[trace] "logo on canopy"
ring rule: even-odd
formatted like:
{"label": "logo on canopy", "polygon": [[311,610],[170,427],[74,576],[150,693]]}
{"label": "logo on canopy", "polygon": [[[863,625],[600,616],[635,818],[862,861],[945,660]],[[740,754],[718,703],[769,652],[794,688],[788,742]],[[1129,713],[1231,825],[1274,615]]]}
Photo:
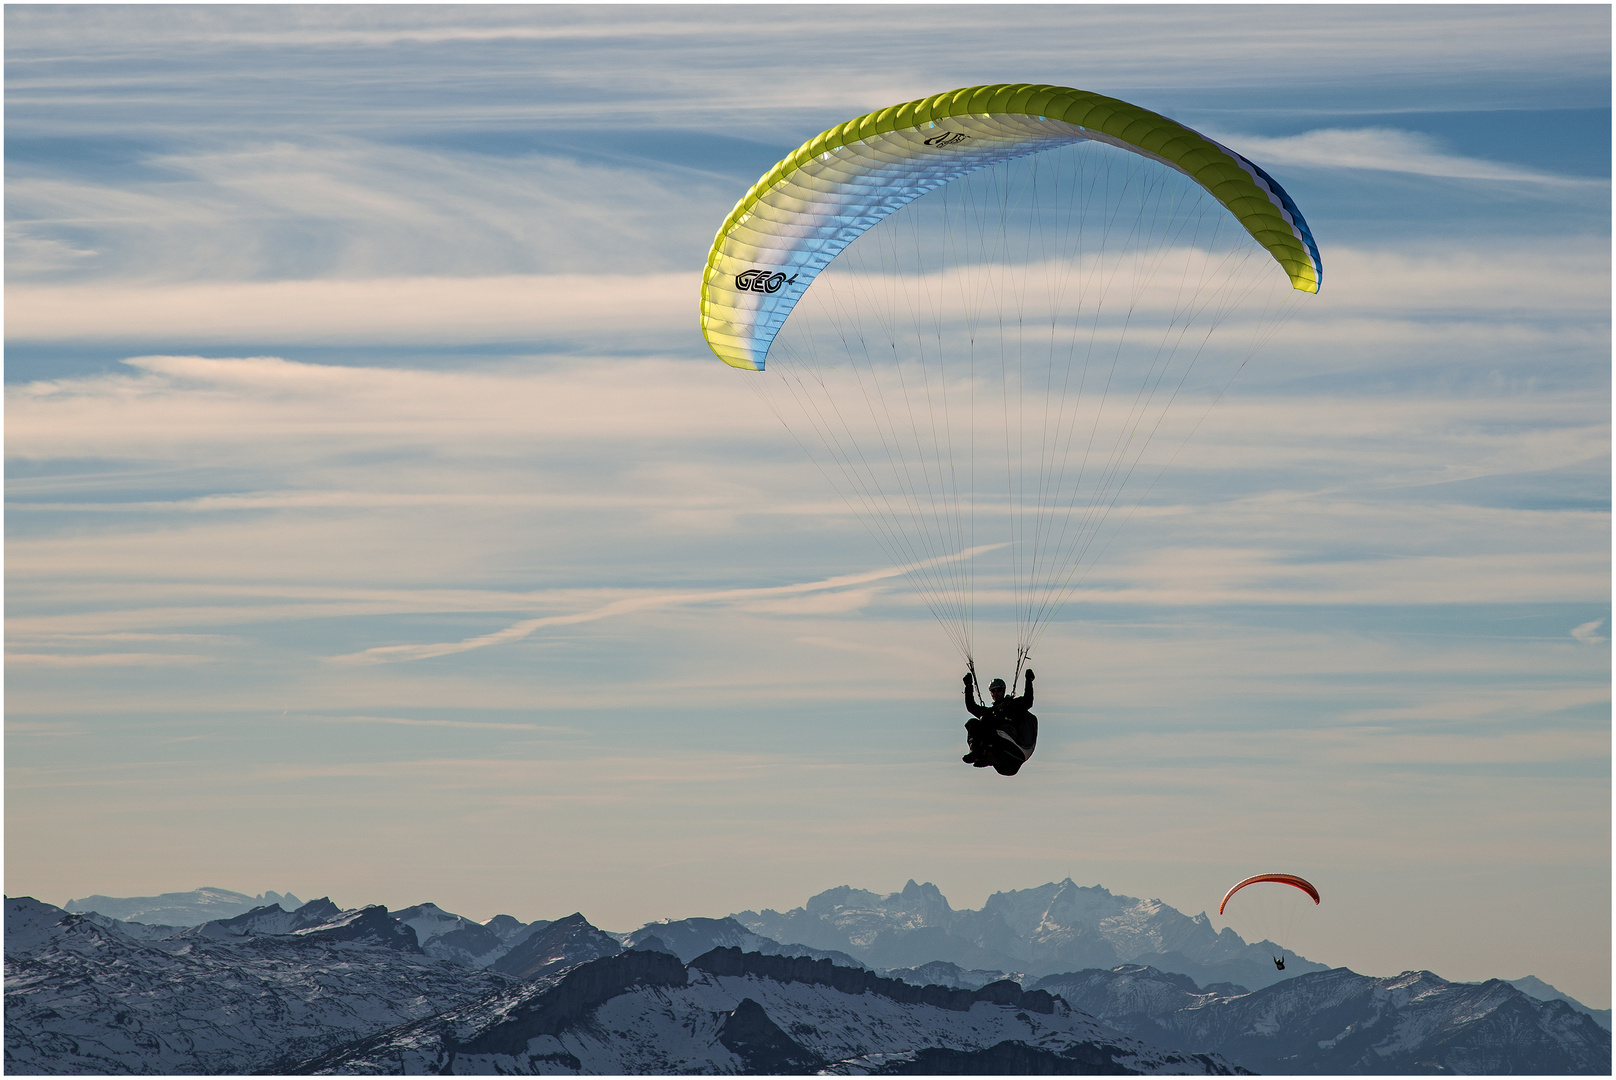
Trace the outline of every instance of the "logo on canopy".
{"label": "logo on canopy", "polygon": [[941,147],[942,146],[956,145],[967,140],[972,137],[962,133],[945,131],[924,141],[924,145]]}
{"label": "logo on canopy", "polygon": [[736,275],[735,282],[737,289],[744,291],[777,293],[784,285],[794,283],[798,275],[794,274],[789,278],[782,272],[771,273],[765,269],[752,268]]}

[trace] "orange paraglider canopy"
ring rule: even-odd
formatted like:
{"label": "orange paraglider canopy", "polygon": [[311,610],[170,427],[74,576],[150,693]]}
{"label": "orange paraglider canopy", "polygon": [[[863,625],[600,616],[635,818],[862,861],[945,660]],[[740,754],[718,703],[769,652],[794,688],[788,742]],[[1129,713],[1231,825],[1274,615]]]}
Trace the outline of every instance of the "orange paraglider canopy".
{"label": "orange paraglider canopy", "polygon": [[1255,875],[1242,880],[1229,889],[1220,903],[1219,914],[1223,914],[1225,906],[1233,895],[1245,887],[1255,883],[1270,882],[1289,885],[1299,889],[1311,896],[1316,906],[1321,900],[1316,888],[1303,878],[1293,875],[1277,873]]}

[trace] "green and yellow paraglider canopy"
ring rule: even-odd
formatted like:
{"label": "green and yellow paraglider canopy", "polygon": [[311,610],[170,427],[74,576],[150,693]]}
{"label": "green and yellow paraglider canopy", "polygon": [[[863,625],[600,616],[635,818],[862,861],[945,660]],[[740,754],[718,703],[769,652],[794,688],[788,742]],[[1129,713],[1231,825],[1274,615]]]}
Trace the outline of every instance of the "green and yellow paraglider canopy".
{"label": "green and yellow paraglider canopy", "polygon": [[951,181],[991,165],[1083,141],[1102,142],[1156,161],[1187,175],[1213,195],[1274,258],[1298,291],[1317,293],[1323,268],[1311,232],[1294,202],[1265,171],[1234,151],[1164,116],[1117,99],[1068,87],[1022,84],[997,84],[959,89],[869,113],[836,126],[811,139],[773,167],[742,198],[720,227],[707,262],[701,293],[701,331],[721,360],[740,369],[762,370],[772,341],[808,286],[853,240],[894,211]]}

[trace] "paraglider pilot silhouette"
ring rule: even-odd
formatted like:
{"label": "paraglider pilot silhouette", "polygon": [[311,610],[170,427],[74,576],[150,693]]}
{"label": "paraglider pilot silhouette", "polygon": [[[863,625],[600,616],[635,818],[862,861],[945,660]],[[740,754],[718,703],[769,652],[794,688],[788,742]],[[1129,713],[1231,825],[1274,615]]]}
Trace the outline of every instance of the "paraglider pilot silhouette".
{"label": "paraglider pilot silhouette", "polygon": [[1030,669],[1025,672],[1025,693],[1019,697],[1005,697],[1006,683],[997,677],[988,685],[992,704],[984,706],[977,698],[974,673],[964,675],[965,706],[973,718],[965,724],[970,751],[961,760],[978,768],[993,767],[1000,775],[1015,775],[1034,751],[1037,735],[1037,717],[1030,712],[1034,699],[1033,687],[1034,673]]}

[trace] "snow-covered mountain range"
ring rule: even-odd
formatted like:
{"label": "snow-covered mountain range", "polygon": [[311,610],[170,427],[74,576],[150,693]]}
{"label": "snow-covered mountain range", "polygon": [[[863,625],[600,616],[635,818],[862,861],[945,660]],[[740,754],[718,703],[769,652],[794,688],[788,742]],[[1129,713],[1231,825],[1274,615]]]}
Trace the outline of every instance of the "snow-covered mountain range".
{"label": "snow-covered mountain range", "polygon": [[328,921],[317,918],[323,901],[310,902],[310,920],[290,931],[218,931],[215,923],[182,930],[168,938],[143,940],[87,915],[75,915],[28,898],[7,898],[5,934],[5,1069],[12,1074],[207,1073],[238,1074],[279,1068],[372,1033],[481,999],[516,982],[510,977],[430,958],[416,945],[413,932],[388,918],[384,907],[338,913]]}
{"label": "snow-covered mountain range", "polygon": [[1095,1071],[1211,1075],[1235,1071],[1215,1056],[1166,1052],[1119,1034],[1046,994],[1003,981],[975,991],[923,988],[819,961],[718,948],[686,964],[670,954],[636,949],[559,972],[465,1008],[405,1026],[305,1063],[299,1070],[322,1074],[383,1073],[528,1074],[557,1071],[597,1074],[766,1074],[824,1072],[840,1075],[919,1072]]}
{"label": "snow-covered mountain range", "polygon": [[1297,956],[1281,974],[1270,961],[1278,947],[1268,942],[1247,944],[1230,928],[1215,932],[1205,912],[1189,918],[1163,902],[1116,895],[1099,886],[1081,887],[1069,879],[1033,888],[992,894],[981,910],[954,910],[936,886],[909,881],[902,891],[885,896],[849,887],[827,890],[787,913],[742,911],[732,918],[760,936],[846,952],[868,966],[894,970],[941,960],[966,968],[1040,975],[1136,963],[1185,974],[1203,984],[1224,982],[1257,989],[1325,966]]}
{"label": "snow-covered mountain range", "polygon": [[[905,1073],[1126,1071],[1200,1074],[1241,1071],[1378,1073],[1440,1071],[1609,1073],[1610,1033],[1584,1008],[1535,979],[1454,985],[1424,971],[1382,980],[1310,963],[1287,979],[1256,988],[1117,958],[1126,954],[1222,975],[1248,965],[1253,946],[1156,901],[1142,901],[1064,882],[993,896],[980,912],[954,911],[934,886],[914,884],[888,897],[844,887],[821,894],[794,911],[658,922],[628,933],[603,932],[580,914],[528,923],[504,914],[481,924],[426,903],[394,912],[379,906],[345,910],[323,898],[288,910],[278,901],[196,925],[157,925],[59,909],[26,897],[6,901],[6,1068],[31,1073],[458,1072],[760,1072]],[[184,911],[190,894],[170,894],[142,910]]]}

